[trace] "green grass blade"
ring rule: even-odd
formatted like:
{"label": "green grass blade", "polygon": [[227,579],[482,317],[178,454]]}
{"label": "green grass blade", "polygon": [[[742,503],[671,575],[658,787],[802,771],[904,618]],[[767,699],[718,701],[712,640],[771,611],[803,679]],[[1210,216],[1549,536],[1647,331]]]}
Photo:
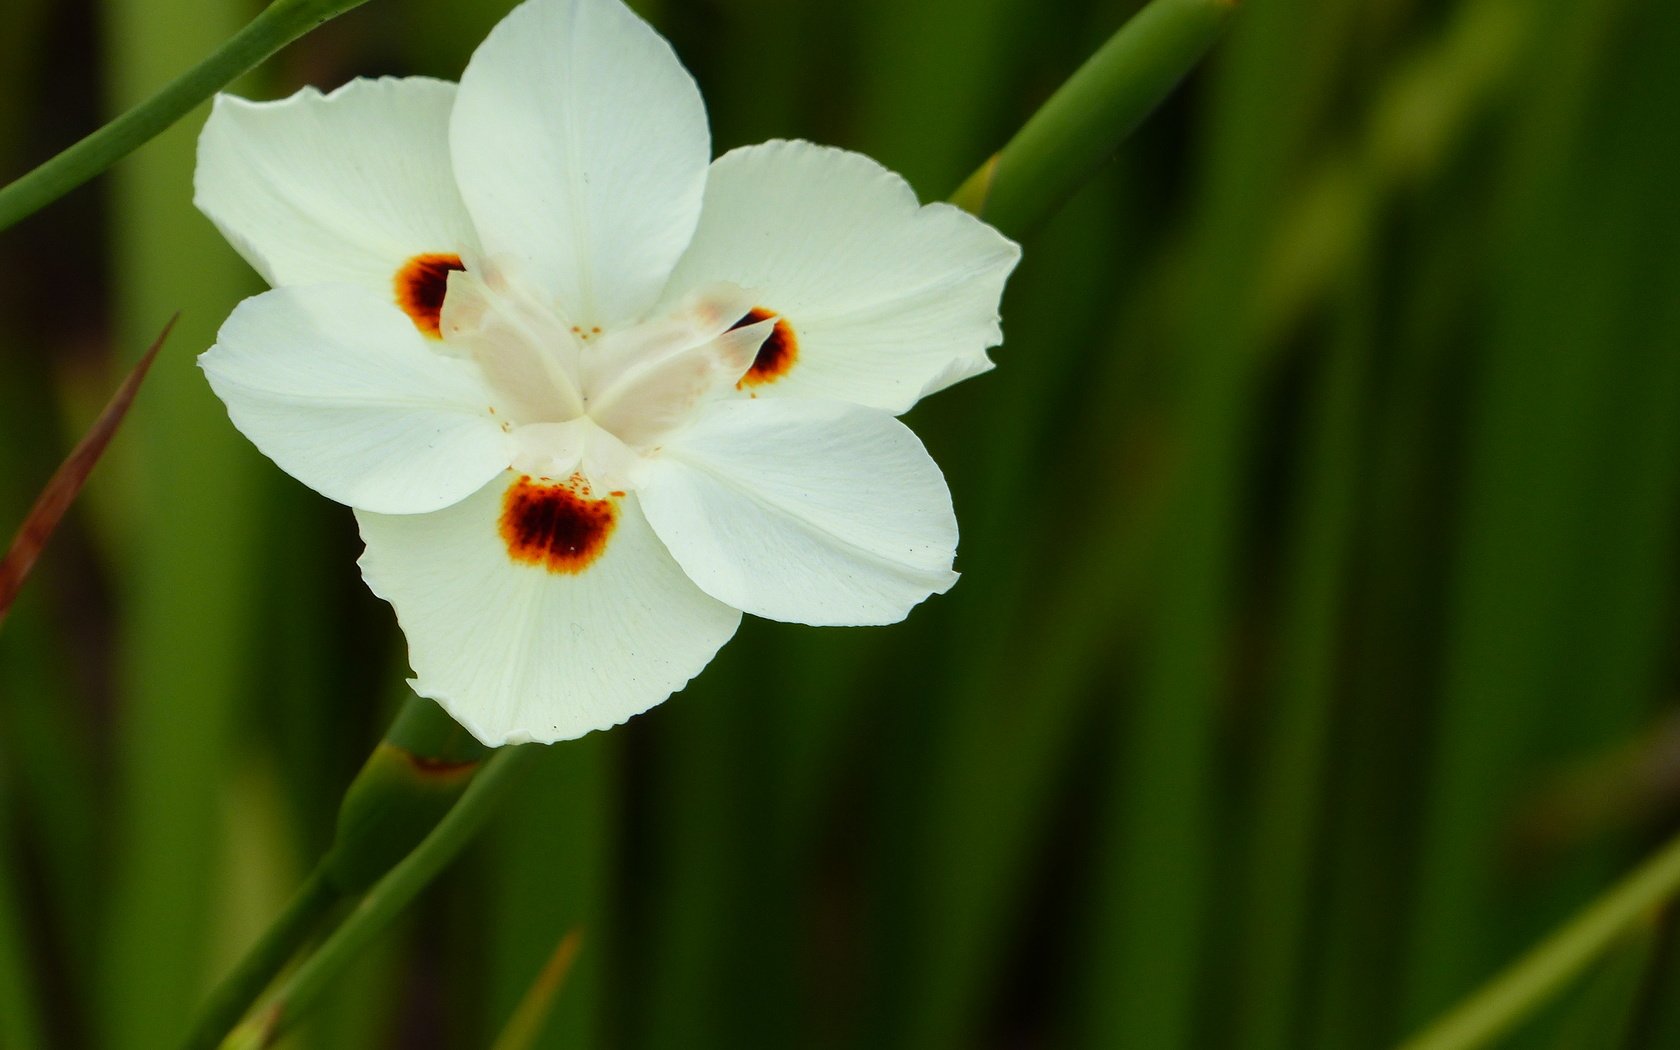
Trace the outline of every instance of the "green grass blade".
{"label": "green grass blade", "polygon": [[1356,486],[1361,466],[1360,428],[1371,337],[1368,277],[1357,272],[1340,311],[1339,330],[1320,362],[1297,474],[1300,488],[1288,525],[1290,536],[1278,627],[1278,669],[1260,746],[1253,807],[1244,820],[1247,833],[1236,951],[1237,1013],[1231,1043],[1249,1050],[1279,1050],[1296,1045],[1317,843],[1323,811],[1339,654],[1344,638],[1348,564]]}
{"label": "green grass blade", "polygon": [[1366,441],[1354,553],[1354,599],[1348,612],[1347,669],[1335,723],[1325,849],[1313,875],[1321,889],[1303,997],[1307,1004],[1302,1036],[1307,1046],[1335,1050],[1385,1045],[1399,1036],[1394,990],[1398,969],[1394,946],[1402,937],[1407,867],[1414,855],[1412,820],[1425,699],[1434,686],[1436,637],[1442,586],[1437,568],[1448,558],[1445,517],[1456,458],[1450,422],[1457,376],[1450,364],[1463,350],[1460,327],[1468,313],[1470,275],[1479,271],[1478,229],[1472,219],[1480,203],[1458,185],[1447,185],[1412,212],[1415,222],[1441,232],[1405,258],[1406,279],[1392,293],[1405,304],[1378,340]]}
{"label": "green grass blade", "polygon": [[[1193,253],[1200,261],[1193,284],[1181,290],[1175,334],[1184,356],[1170,439],[1174,446],[1163,530],[1172,540],[1161,549],[1138,691],[1114,743],[1088,928],[1090,955],[1081,982],[1081,1045],[1174,1048],[1195,1045],[1210,906],[1221,894],[1215,879],[1216,717],[1224,691],[1238,522],[1244,514],[1243,477],[1255,408],[1258,312],[1255,293],[1272,215],[1255,204],[1281,195],[1311,123],[1313,51],[1308,45],[1318,6],[1282,4],[1253,9],[1224,48]],[[1285,48],[1293,57],[1281,72],[1275,56]],[[1269,84],[1263,93],[1251,87],[1261,77]]]}
{"label": "green grass blade", "polygon": [[487,897],[488,974],[483,1023],[490,1028],[510,1016],[533,977],[565,932],[579,930],[586,944],[547,1023],[531,1047],[556,1049],[606,1044],[604,991],[609,976],[604,955],[615,946],[610,908],[614,881],[615,818],[620,811],[614,794],[619,749],[617,739],[597,734],[560,745],[539,756],[523,780],[523,789],[508,802],[487,835],[478,886]]}
{"label": "green grass blade", "polygon": [[[1097,522],[1081,540],[1082,556],[1060,574],[1012,564],[1012,552],[1055,543],[1068,522],[1048,522],[1019,494],[1053,486],[1033,444],[1059,421],[1041,415],[1052,403],[1047,394],[1081,365],[1085,348],[1111,341],[1117,355],[1136,352],[1107,328],[1107,311],[1069,305],[1101,303],[1114,272],[1099,263],[1116,220],[1114,193],[1083,196],[1046,225],[1037,241],[1046,257],[1093,262],[1068,276],[1046,267],[1016,278],[1011,322],[1022,335],[1008,346],[1008,383],[992,386],[969,415],[992,421],[978,451],[952,452],[952,484],[975,508],[964,520],[963,560],[970,573],[948,598],[953,628],[940,643],[936,688],[916,699],[941,721],[914,757],[889,810],[907,825],[897,863],[883,874],[902,903],[902,925],[885,934],[889,955],[872,982],[882,1015],[872,1038],[885,1045],[926,1048],[969,1045],[984,1024],[989,989],[1010,966],[1009,945],[1047,840],[1062,771],[1090,709],[1089,687],[1137,601],[1133,581],[1147,545],[1138,510],[1147,502],[1136,492],[1126,493],[1126,512]],[[1077,624],[1045,610],[1080,610]]]}
{"label": "green grass blade", "polygon": [[40,990],[33,973],[32,944],[23,927],[24,901],[17,876],[19,869],[14,856],[11,811],[17,799],[11,783],[12,772],[0,758],[0,1045],[11,1050],[42,1050],[47,1044],[40,1009]]}
{"label": "green grass blade", "polygon": [[[174,344],[183,352],[161,358],[127,427],[138,461],[137,503],[124,514],[130,532],[117,571],[123,582],[121,684],[114,839],[97,1014],[102,1046],[162,1046],[175,1039],[206,984],[219,820],[217,785],[236,758],[234,724],[244,685],[256,594],[254,485],[272,471],[239,439],[193,363],[193,351],[211,344],[217,325],[255,280],[190,204],[196,120],[175,126],[119,173],[112,205],[120,344],[134,345],[174,310],[183,311]],[[106,8],[115,107],[148,93],[188,56],[208,51],[235,29],[245,12],[237,2],[107,0]]]}
{"label": "green grass blade", "polygon": [[532,983],[507,1023],[492,1045],[492,1050],[534,1050],[549,1024],[551,1015],[582,945],[581,931],[575,929],[564,936]]}
{"label": "green grass blade", "polygon": [[[1578,646],[1591,646],[1604,620],[1575,629],[1573,567],[1591,556],[1586,507],[1599,481],[1594,455],[1618,410],[1605,395],[1624,364],[1612,355],[1627,283],[1624,222],[1607,221],[1622,205],[1600,189],[1582,160],[1588,116],[1584,103],[1611,7],[1575,10],[1547,27],[1534,61],[1546,71],[1545,87],[1531,98],[1525,132],[1511,158],[1496,262],[1502,273],[1469,438],[1464,504],[1429,793],[1419,851],[1405,1015],[1415,1025],[1461,993],[1522,937],[1502,922],[1511,893],[1503,863],[1516,794],[1547,745],[1547,711],[1579,699],[1557,691]],[[1610,708],[1577,711],[1570,734],[1580,738],[1595,721],[1615,724]],[[1565,270],[1554,261],[1565,256],[1576,264]]]}
{"label": "green grass blade", "polygon": [[1595,1047],[1613,1048],[1624,1046],[1635,1024],[1641,996],[1651,975],[1660,938],[1657,924],[1648,924],[1636,928],[1612,950],[1588,979],[1563,1016],[1552,1044],[1553,1050],[1578,1050]]}
{"label": "green grass blade", "polygon": [[1680,838],[1671,840],[1629,874],[1466,999],[1402,1045],[1401,1050],[1466,1050],[1491,1045],[1553,996],[1631,931],[1648,922],[1656,909],[1667,906],[1680,892]]}

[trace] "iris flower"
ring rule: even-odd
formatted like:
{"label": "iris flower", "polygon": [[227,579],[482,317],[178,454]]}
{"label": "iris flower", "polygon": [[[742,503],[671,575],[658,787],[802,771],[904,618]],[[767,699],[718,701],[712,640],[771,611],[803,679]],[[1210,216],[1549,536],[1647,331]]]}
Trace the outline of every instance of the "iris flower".
{"label": "iris flower", "polygon": [[326,95],[310,88],[275,103],[219,96],[199,142],[195,203],[273,288],[238,305],[199,362],[235,426],[287,474],[354,510],[366,548],[359,564],[369,588],[392,605],[408,642],[416,692],[434,699],[485,744],[562,740],[620,723],[680,690],[736,631],[742,613],[814,625],[886,624],[953,584],[957,528],[943,474],[899,416],[924,396],[992,367],[986,350],[1000,341],[997,303],[1020,250],[983,222],[947,204],[920,205],[907,182],[863,155],[800,141],[773,141],[712,156],[700,92],[665,40],[617,0],[528,0],[491,31],[456,84],[428,78],[358,79]]}

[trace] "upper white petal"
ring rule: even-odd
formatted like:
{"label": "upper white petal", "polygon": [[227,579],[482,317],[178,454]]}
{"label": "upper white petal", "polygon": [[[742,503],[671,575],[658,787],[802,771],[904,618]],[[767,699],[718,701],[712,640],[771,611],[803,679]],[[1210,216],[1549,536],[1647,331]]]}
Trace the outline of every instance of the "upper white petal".
{"label": "upper white petal", "polygon": [[697,87],[664,40],[618,0],[527,0],[499,23],[474,54],[462,78],[450,128],[454,165],[463,196],[487,251],[517,256],[572,321],[583,326],[613,326],[639,319],[653,303],[696,226],[710,148],[704,108]]}
{"label": "upper white petal", "polygon": [[416,691],[437,701],[487,745],[568,739],[614,725],[661,702],[699,672],[737,628],[741,613],[705,595],[687,578],[648,527],[633,494],[618,500],[618,517],[600,557],[575,576],[512,560],[498,529],[504,495],[515,476],[503,475],[463,502],[433,514],[394,516],[357,512],[367,549],[360,563],[367,585],[394,607],[408,641]]}
{"label": "upper white petal", "polygon": [[198,360],[238,429],[287,473],[332,499],[359,508],[402,514],[434,510],[465,498],[510,464],[514,446],[493,413],[493,397],[470,362],[439,354],[402,312],[366,289],[346,284],[280,288],[241,302],[223,325],[216,344]]}
{"label": "upper white petal", "polygon": [[973,216],[944,203],[921,206],[905,180],[861,154],[799,141],[774,141],[731,151],[712,163],[700,224],[666,291],[675,296],[706,282],[730,281],[759,293],[759,306],[785,317],[797,336],[797,359],[783,378],[754,389],[761,396],[829,397],[902,413],[922,396],[992,367],[985,349],[1002,341],[997,309],[1005,282],[1019,257],[1019,247]]}
{"label": "upper white petal", "polygon": [[645,464],[637,486],[647,518],[683,569],[711,596],[757,616],[816,625],[858,625],[896,622],[927,595],[945,591],[957,578],[951,569],[958,531],[944,477],[914,434],[888,413],[840,403],[779,398],[719,401]]}
{"label": "upper white petal", "polygon": [[360,283],[389,297],[395,274],[405,261],[421,253],[472,254],[477,241],[456,188],[448,151],[449,116],[457,88],[448,82],[418,78],[355,80],[326,95],[308,87],[279,102],[255,102],[219,94],[199,140],[194,201],[239,252],[274,286],[307,283]]}

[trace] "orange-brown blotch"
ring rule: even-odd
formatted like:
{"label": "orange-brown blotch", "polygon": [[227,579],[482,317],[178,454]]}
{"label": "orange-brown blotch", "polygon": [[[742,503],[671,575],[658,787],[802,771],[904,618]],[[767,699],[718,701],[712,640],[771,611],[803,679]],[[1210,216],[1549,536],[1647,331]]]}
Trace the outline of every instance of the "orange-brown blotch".
{"label": "orange-brown blotch", "polygon": [[575,575],[584,571],[602,555],[616,523],[618,510],[614,499],[592,499],[589,485],[576,475],[565,484],[522,476],[506,490],[498,529],[513,561],[545,568],[552,573]]}
{"label": "orange-brown blotch", "polygon": [[397,303],[410,317],[421,332],[432,338],[439,338],[441,313],[447,289],[448,274],[453,271],[464,271],[465,267],[458,255],[447,253],[425,253],[412,257],[397,271],[394,281]]}
{"label": "orange-brown blotch", "polygon": [[773,382],[787,374],[797,358],[798,346],[794,331],[786,319],[762,307],[754,307],[730,328],[732,330],[776,317],[774,327],[758,350],[753,363],[737,384],[737,389],[759,386]]}

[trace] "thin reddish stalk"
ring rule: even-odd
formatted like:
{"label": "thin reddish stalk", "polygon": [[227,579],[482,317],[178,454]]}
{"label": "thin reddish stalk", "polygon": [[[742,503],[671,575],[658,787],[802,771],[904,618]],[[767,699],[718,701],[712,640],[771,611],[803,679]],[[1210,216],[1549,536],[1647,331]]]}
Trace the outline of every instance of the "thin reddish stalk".
{"label": "thin reddish stalk", "polygon": [[63,517],[73,503],[130,408],[147,373],[178,318],[178,312],[168,322],[115,392],[93,425],[51,478],[32,507],[0,563],[0,625],[4,620],[16,596]]}

